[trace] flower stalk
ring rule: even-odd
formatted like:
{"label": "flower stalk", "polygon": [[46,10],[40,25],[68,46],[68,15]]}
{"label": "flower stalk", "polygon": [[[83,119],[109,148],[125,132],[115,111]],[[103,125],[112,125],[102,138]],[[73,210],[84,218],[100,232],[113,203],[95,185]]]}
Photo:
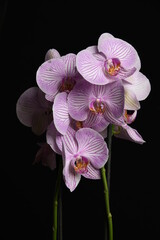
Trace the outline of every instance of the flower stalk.
{"label": "flower stalk", "polygon": [[57,178],[55,189],[54,199],[53,206],[53,240],[57,240],[57,233],[58,217],[58,206],[59,202],[58,199],[59,201],[60,188],[61,184],[62,172],[62,160],[60,160],[59,165],[58,173]]}
{"label": "flower stalk", "polygon": [[111,154],[112,138],[112,129],[113,125],[111,123],[108,127],[107,134],[107,144],[109,152],[109,155],[107,165],[107,177],[108,189],[109,194],[110,192],[110,187],[111,171]]}
{"label": "flower stalk", "polygon": [[101,170],[102,179],[104,187],[104,196],[105,200],[106,212],[108,220],[108,230],[109,240],[113,240],[113,230],[112,215],[110,211],[109,196],[108,186],[107,183],[106,172],[105,167],[102,167]]}

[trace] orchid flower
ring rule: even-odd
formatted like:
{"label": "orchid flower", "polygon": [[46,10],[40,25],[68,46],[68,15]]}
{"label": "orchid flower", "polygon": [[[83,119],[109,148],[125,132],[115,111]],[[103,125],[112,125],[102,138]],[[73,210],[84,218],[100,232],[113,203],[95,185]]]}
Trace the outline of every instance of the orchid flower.
{"label": "orchid flower", "polygon": [[79,129],[76,133],[73,129],[69,128],[67,132],[63,137],[62,140],[64,152],[63,155],[64,166],[63,171],[64,180],[67,187],[72,191],[76,188],[81,179],[81,175],[86,178],[93,179],[100,179],[100,173],[99,169],[103,167],[107,161],[108,157],[108,149],[106,144],[103,138],[100,134],[93,130],[89,128],[85,128]]}
{"label": "orchid flower", "polygon": [[127,42],[120,39],[116,38],[112,35],[108,33],[104,33],[99,37],[97,46],[90,47],[84,50],[80,51],[77,55],[76,62],[77,68],[80,73],[88,82],[99,85],[104,85],[119,79],[124,79],[132,75],[135,71],[140,69],[141,65],[139,57],[137,51]]}
{"label": "orchid flower", "polygon": [[107,162],[108,156],[108,149],[103,137],[99,133],[92,129],[88,128],[83,128],[76,131],[73,128],[69,127],[65,135],[61,135],[56,129],[53,122],[52,122],[48,128],[46,136],[47,142],[50,146],[52,150],[59,154],[62,154],[63,158],[63,166],[64,164],[63,173],[65,182],[67,187],[72,191],[74,190],[80,181],[81,175],[86,178],[93,179],[100,179],[100,173],[99,169]]}
{"label": "orchid flower", "polygon": [[[73,88],[77,80],[81,77],[76,68],[76,55],[71,53],[64,56],[60,57],[58,53],[55,53],[55,49],[54,54],[53,51],[46,53],[46,59],[49,59],[42,64],[37,71],[36,80],[37,78],[37,83],[39,87],[46,95],[48,100],[53,101],[54,101],[55,96],[59,93],[64,92],[70,92]],[[50,58],[53,56],[55,58]]]}
{"label": "orchid flower", "polygon": [[45,132],[48,126],[52,120],[53,119],[52,114],[52,103],[46,100],[45,97],[44,93],[37,87],[32,87],[28,89],[19,97],[19,98],[16,105],[16,110],[17,116],[21,123],[28,127],[31,127],[33,132],[37,135],[40,135]]}
{"label": "orchid flower", "polygon": [[34,164],[41,162],[43,166],[47,166],[52,170],[54,170],[56,167],[56,153],[51,149],[50,145],[46,143],[41,143],[43,144],[39,144],[40,148],[37,153],[35,159],[33,163]]}
{"label": "orchid flower", "polygon": [[68,111],[70,116],[77,121],[83,121],[87,119],[91,114],[92,121],[92,125],[95,125],[97,131],[103,131],[106,126],[110,123],[115,124],[118,122],[118,118],[123,114],[124,104],[124,89],[121,83],[121,81],[113,82],[112,83],[100,86],[101,85],[93,85],[88,82],[84,81],[80,81],[80,82],[76,84],[75,88],[69,93],[68,98]]}

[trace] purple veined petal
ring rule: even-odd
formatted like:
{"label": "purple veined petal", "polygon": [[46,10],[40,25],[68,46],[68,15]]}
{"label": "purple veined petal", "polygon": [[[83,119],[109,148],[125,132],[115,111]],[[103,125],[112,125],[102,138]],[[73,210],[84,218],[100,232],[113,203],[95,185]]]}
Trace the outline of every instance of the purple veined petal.
{"label": "purple veined petal", "polygon": [[78,121],[83,121],[88,118],[87,117],[89,112],[89,100],[88,100],[90,92],[91,92],[92,86],[91,84],[84,80],[85,81],[77,82],[77,83],[73,90],[69,93],[68,98],[68,107],[69,115],[74,119]]}
{"label": "purple veined petal", "polygon": [[54,58],[59,58],[60,56],[59,52],[55,49],[49,49],[46,54],[45,57],[45,61],[47,61]]}
{"label": "purple veined petal", "polygon": [[125,85],[124,87],[125,93],[125,102],[124,109],[129,110],[136,110],[140,109],[140,105],[139,101],[138,101],[136,96],[134,92],[130,89],[129,85]]}
{"label": "purple veined petal", "polygon": [[43,164],[41,165],[47,166],[52,170],[54,170],[56,167],[56,155],[55,153],[47,143],[43,143],[41,146],[41,147],[38,151],[36,155],[35,160],[33,163],[34,164],[41,162]]}
{"label": "purple veined petal", "polygon": [[141,144],[145,143],[145,142],[142,137],[137,131],[137,130],[132,128],[126,124],[122,126],[121,126],[117,132],[119,133],[113,135],[116,136],[114,137],[120,138],[131,141],[136,143]]}
{"label": "purple veined petal", "polygon": [[137,71],[137,72],[128,78],[126,80],[131,84],[127,84],[127,88],[131,90],[135,94],[138,101],[140,101],[145,100],[148,96],[151,90],[151,87],[150,82],[147,77],[143,74],[141,72]]}
{"label": "purple veined petal", "polygon": [[105,58],[103,61],[101,61],[97,60],[91,52],[92,51],[86,50],[81,50],[77,55],[76,62],[77,68],[80,74],[89,82],[93,84],[102,85],[104,85],[111,81],[106,77],[106,76],[103,71]]}
{"label": "purple veined petal", "polygon": [[[21,123],[25,125],[25,126],[32,127],[32,122],[33,124],[34,119],[37,115],[40,116],[45,114],[46,108],[40,104],[39,91],[40,91],[38,87],[32,87],[28,89],[19,97],[19,98],[16,105],[16,110],[17,116]],[[44,101],[46,101],[43,94]]]}
{"label": "purple veined petal", "polygon": [[70,190],[71,192],[75,190],[75,189],[79,183],[81,178],[81,175],[75,171],[71,163],[73,159],[74,158],[72,154],[67,154],[69,153],[68,150],[68,146],[66,145],[67,141],[63,141],[63,165],[64,165],[63,169],[63,173],[64,181],[66,185]]}
{"label": "purple veined petal", "polygon": [[87,172],[82,174],[81,175],[86,178],[95,180],[100,179],[101,179],[101,175],[100,170],[93,167],[92,164],[89,164],[87,167]]}
{"label": "purple veined petal", "polygon": [[118,118],[123,114],[124,106],[124,88],[121,82],[122,81],[117,81],[106,85],[105,88],[105,95],[102,96],[102,98],[106,103],[106,111],[110,111],[114,117]]}
{"label": "purple veined petal", "polygon": [[100,132],[104,130],[108,125],[109,123],[104,119],[103,115],[96,114],[91,111],[90,111],[86,120],[82,122],[83,127],[91,128],[98,132]]}
{"label": "purple veined petal", "polygon": [[132,45],[120,39],[110,37],[105,40],[104,40],[105,38],[99,41],[98,46],[98,50],[106,55],[107,59],[117,58],[120,60],[121,64],[122,67],[126,69],[130,69],[134,67],[138,70],[139,70],[141,66],[140,59],[137,52]]}
{"label": "purple veined petal", "polygon": [[124,124],[124,121],[122,117],[116,118],[112,113],[110,109],[110,107],[109,109],[106,105],[106,111],[104,113],[104,117],[107,122],[112,124],[119,125],[120,126]]}
{"label": "purple veined petal", "polygon": [[62,148],[59,143],[58,145],[57,143],[57,136],[58,138],[60,137],[60,133],[56,130],[54,123],[52,122],[48,127],[46,134],[46,140],[47,142],[53,150],[55,152],[60,155],[62,155]]}
{"label": "purple veined petal", "polygon": [[75,76],[77,72],[76,65],[76,55],[72,53],[70,53],[64,56],[62,56],[62,59],[65,65],[66,76],[69,77],[73,77]]}
{"label": "purple veined petal", "polygon": [[67,97],[67,93],[63,92],[58,94],[57,94],[54,101],[53,108],[53,113],[54,123],[56,128],[61,134],[65,134],[68,128],[70,121],[69,115],[68,112],[68,106]]}
{"label": "purple veined petal", "polygon": [[96,169],[99,169],[104,166],[108,159],[108,149],[106,144],[102,136],[97,132],[92,129],[88,128],[83,128],[81,129],[80,129],[76,132],[75,137],[78,143],[78,154],[87,158]]}
{"label": "purple veined petal", "polygon": [[104,136],[103,131],[106,131],[104,130],[108,127],[109,123],[110,122],[106,121],[107,120],[103,117],[102,117],[99,122],[98,124],[92,126],[92,130],[93,129],[98,132],[102,135]]}
{"label": "purple veined petal", "polygon": [[73,158],[73,156],[77,153],[78,147],[77,142],[75,138],[75,130],[71,127],[69,126],[67,131],[66,134],[62,136],[62,141],[65,146],[65,154],[67,159],[72,158]]}
{"label": "purple veined petal", "polygon": [[55,95],[59,89],[62,83],[62,80],[65,76],[65,65],[62,59],[60,58],[55,58],[45,62],[41,65],[37,71],[36,77],[37,83],[40,89],[45,93],[51,95]]}

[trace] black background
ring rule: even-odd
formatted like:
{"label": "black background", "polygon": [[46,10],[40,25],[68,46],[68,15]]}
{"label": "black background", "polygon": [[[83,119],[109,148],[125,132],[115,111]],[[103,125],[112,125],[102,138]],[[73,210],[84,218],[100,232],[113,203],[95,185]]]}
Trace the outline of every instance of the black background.
{"label": "black background", "polygon": [[[75,53],[91,45],[96,45],[99,37],[102,33],[107,32],[132,44],[138,52],[142,63],[141,72],[149,78],[152,89],[148,98],[142,102],[137,118],[133,125],[145,139],[146,143],[141,145],[114,138],[112,144],[111,192],[110,198],[111,210],[113,216],[114,234],[114,240],[151,239],[160,239],[159,204],[159,116],[160,112],[159,91],[160,87],[159,70],[159,12],[158,2],[136,1],[132,2],[98,1],[85,2],[77,1],[42,1],[37,2],[27,1],[16,2],[2,1],[1,6],[1,31],[0,35],[1,81],[1,168],[2,183],[1,191],[2,223],[1,240],[16,239],[47,240],[52,239],[53,196],[56,176],[56,170],[52,172],[49,168],[38,165],[32,165],[36,153],[38,149],[37,142],[43,141],[45,137],[37,137],[32,134],[31,129],[24,126],[17,119],[15,109],[16,103],[20,95],[27,89],[36,85],[35,77],[38,67],[43,63],[45,54],[49,48],[55,48],[63,55],[70,53]],[[103,239],[104,229],[104,209],[103,189],[101,181],[94,181],[83,178],[74,192],[70,192],[63,183],[63,240],[70,239]]]}

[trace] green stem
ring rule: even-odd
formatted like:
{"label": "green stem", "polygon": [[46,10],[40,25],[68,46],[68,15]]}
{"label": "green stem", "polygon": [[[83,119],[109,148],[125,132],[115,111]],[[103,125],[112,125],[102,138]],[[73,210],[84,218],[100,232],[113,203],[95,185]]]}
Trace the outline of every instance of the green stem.
{"label": "green stem", "polygon": [[55,189],[54,201],[53,206],[53,240],[57,240],[57,227],[58,211],[58,199],[60,191],[61,182],[62,172],[62,160],[60,160],[59,165],[58,173]]}
{"label": "green stem", "polygon": [[107,136],[107,144],[109,152],[109,156],[107,164],[107,176],[108,188],[109,194],[110,192],[110,186],[111,172],[111,153],[112,139],[112,125],[111,123],[108,127]]}
{"label": "green stem", "polygon": [[104,192],[105,202],[106,210],[108,221],[108,228],[109,240],[113,240],[113,229],[112,216],[110,211],[109,198],[109,194],[107,182],[106,173],[105,167],[102,167],[101,170],[102,179],[104,187]]}

